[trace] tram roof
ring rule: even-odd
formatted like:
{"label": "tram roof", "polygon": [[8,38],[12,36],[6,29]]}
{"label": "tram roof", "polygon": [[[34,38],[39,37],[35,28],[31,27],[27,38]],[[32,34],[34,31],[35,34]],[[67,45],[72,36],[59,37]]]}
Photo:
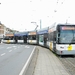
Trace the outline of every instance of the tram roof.
{"label": "tram roof", "polygon": [[35,30],[31,31],[28,31],[28,35],[36,35],[37,31]]}
{"label": "tram roof", "polygon": [[50,26],[48,27],[51,28],[55,27],[56,28],[59,24],[59,26],[62,25],[66,26],[69,25],[75,25],[75,24],[67,23],[56,23],[56,22]]}
{"label": "tram roof", "polygon": [[41,34],[48,33],[48,27],[41,29],[37,31],[37,34]]}
{"label": "tram roof", "polygon": [[28,33],[33,32],[37,32],[37,30],[31,30],[33,31],[28,31]]}
{"label": "tram roof", "polygon": [[18,32],[14,33],[14,36],[21,36],[28,35],[28,32]]}

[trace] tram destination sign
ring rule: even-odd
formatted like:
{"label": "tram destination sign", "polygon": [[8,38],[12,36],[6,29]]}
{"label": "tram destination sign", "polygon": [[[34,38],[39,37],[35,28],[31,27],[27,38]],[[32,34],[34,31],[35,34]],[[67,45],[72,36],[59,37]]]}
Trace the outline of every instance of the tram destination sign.
{"label": "tram destination sign", "polygon": [[71,26],[65,26],[61,27],[61,30],[75,30],[75,27]]}

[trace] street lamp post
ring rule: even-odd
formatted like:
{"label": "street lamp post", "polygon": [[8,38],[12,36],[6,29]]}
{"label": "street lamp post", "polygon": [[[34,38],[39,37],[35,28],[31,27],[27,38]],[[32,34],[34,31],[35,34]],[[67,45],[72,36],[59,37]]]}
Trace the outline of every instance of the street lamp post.
{"label": "street lamp post", "polygon": [[42,23],[40,18],[40,30],[42,27],[41,23]]}

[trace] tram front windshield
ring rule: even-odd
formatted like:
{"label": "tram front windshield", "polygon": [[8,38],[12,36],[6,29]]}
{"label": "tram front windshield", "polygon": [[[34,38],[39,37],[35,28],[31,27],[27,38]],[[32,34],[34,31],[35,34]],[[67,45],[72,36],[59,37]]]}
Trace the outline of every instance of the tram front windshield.
{"label": "tram front windshield", "polygon": [[29,35],[28,39],[31,40],[36,40],[36,35]]}
{"label": "tram front windshield", "polygon": [[75,44],[75,30],[61,30],[58,36],[58,43],[61,44]]}
{"label": "tram front windshield", "polygon": [[7,40],[13,40],[15,38],[12,36],[6,36],[2,39]]}

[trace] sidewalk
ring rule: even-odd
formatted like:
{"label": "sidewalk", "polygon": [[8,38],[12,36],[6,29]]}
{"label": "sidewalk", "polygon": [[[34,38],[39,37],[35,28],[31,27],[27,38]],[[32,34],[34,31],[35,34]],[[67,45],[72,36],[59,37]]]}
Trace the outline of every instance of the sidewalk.
{"label": "sidewalk", "polygon": [[36,64],[34,72],[34,75],[71,75],[69,74],[68,73],[63,65],[59,59],[50,51],[48,51],[50,50],[39,46],[36,47],[40,50],[39,51]]}

